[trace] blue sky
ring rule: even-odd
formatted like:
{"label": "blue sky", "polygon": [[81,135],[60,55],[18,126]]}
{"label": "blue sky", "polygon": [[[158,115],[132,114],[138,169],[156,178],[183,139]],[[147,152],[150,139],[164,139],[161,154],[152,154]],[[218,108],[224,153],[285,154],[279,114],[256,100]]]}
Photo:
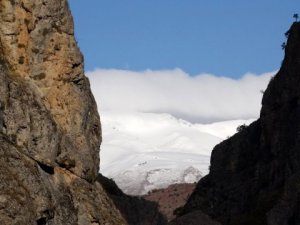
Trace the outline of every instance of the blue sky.
{"label": "blue sky", "polygon": [[280,0],[228,0],[224,1],[210,0],[114,0],[93,0],[87,1],[69,0],[71,8],[74,17],[76,37],[85,58],[85,69],[89,71],[100,68],[128,69],[126,70],[140,71],[148,69],[159,70],[179,68],[191,75],[195,75],[205,72],[220,76],[226,76],[234,78],[238,78],[248,72],[259,74],[272,71],[278,69],[283,56],[283,52],[280,46],[285,39],[284,34],[293,21],[293,14],[300,11],[300,6],[297,0],[284,1]]}

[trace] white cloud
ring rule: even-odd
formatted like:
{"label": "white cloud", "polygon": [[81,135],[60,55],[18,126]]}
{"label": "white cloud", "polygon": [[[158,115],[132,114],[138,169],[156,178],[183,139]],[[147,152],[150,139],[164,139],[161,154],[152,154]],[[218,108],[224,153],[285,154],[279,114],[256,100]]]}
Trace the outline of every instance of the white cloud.
{"label": "white cloud", "polygon": [[110,69],[98,69],[87,74],[91,82],[92,89],[98,104],[101,114],[101,110],[133,111],[148,112],[158,112],[169,113],[175,116],[194,122],[202,122],[226,120],[255,118],[259,116],[262,95],[261,90],[265,90],[270,79],[274,72],[258,75],[247,73],[240,79],[236,80],[225,77],[219,77],[209,74],[201,74],[193,77],[179,69],[156,71],[148,70],[140,72]]}

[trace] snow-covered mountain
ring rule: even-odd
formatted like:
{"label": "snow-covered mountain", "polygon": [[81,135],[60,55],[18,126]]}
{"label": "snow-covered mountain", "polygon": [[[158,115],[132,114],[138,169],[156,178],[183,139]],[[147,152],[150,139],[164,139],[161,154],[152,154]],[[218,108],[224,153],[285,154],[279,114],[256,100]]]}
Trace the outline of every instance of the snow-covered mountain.
{"label": "snow-covered mountain", "polygon": [[181,119],[178,119],[168,114],[141,113],[135,112],[124,112],[102,111],[101,115],[103,135],[103,141],[101,149],[101,173],[108,177],[113,178],[119,186],[125,193],[135,195],[142,195],[153,189],[162,188],[166,187],[174,183],[181,183],[185,182],[190,183],[197,182],[200,178],[208,173],[209,162],[211,151],[213,147],[227,137],[235,133],[237,125],[248,124],[254,120],[238,120],[221,122],[209,124],[193,124]]}

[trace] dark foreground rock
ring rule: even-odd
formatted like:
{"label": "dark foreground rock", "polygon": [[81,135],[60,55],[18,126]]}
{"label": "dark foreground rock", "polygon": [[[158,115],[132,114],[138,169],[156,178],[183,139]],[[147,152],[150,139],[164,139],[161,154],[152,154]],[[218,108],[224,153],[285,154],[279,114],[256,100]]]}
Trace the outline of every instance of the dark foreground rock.
{"label": "dark foreground rock", "polygon": [[[183,218],[187,219],[191,214],[199,212],[204,213],[224,225],[300,225],[300,95],[300,23],[294,23],[287,34],[289,36],[281,69],[271,81],[263,97],[260,119],[227,140],[216,146],[212,152],[210,173],[199,182],[194,192],[181,212],[181,217],[170,224],[178,225]],[[191,221],[185,224],[193,224]],[[200,220],[198,224],[202,224]]]}
{"label": "dark foreground rock", "polygon": [[158,204],[154,203],[155,202],[148,201],[141,197],[136,197],[127,195],[122,192],[118,187],[113,180],[107,178],[100,174],[99,174],[97,180],[103,187],[115,204],[125,218],[129,225],[164,225],[168,222],[164,217],[159,211]]}
{"label": "dark foreground rock", "polygon": [[0,0],[0,175],[0,224],[7,225],[109,225],[127,224],[120,213],[102,187],[96,180],[99,167],[99,148],[101,141],[101,133],[100,122],[95,102],[90,90],[89,83],[83,72],[83,58],[76,44],[74,37],[72,18],[66,0]]}
{"label": "dark foreground rock", "polygon": [[221,224],[213,220],[208,216],[200,211],[194,211],[189,213],[188,213],[175,220],[174,220],[167,225],[219,225]]}

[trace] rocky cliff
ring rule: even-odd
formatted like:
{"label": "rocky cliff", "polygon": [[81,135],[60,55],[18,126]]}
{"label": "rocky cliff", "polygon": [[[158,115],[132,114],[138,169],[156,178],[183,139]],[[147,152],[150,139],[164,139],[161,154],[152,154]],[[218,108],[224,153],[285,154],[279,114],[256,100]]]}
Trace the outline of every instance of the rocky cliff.
{"label": "rocky cliff", "polygon": [[95,102],[90,90],[88,79],[84,76],[83,65],[83,58],[78,48],[74,37],[73,20],[66,0],[0,0],[0,140],[0,224],[68,225],[127,224],[100,184],[96,181],[99,165],[99,148],[101,140],[101,128]]}
{"label": "rocky cliff", "polygon": [[102,185],[104,189],[113,201],[124,217],[129,225],[163,225],[167,224],[167,221],[163,214],[159,212],[159,207],[157,203],[147,200],[140,196],[133,196],[127,195],[123,193],[112,179],[109,179],[100,174],[99,173],[97,180]]}
{"label": "rocky cliff", "polygon": [[212,152],[210,173],[198,183],[196,189],[181,212],[181,217],[171,224],[180,224],[185,220],[196,221],[196,217],[204,213],[224,225],[254,225],[293,225],[300,224],[300,95],[300,23],[294,23],[287,33],[288,41],[285,50],[285,57],[280,70],[270,82],[263,96],[260,118],[255,122],[227,140],[216,146]]}

